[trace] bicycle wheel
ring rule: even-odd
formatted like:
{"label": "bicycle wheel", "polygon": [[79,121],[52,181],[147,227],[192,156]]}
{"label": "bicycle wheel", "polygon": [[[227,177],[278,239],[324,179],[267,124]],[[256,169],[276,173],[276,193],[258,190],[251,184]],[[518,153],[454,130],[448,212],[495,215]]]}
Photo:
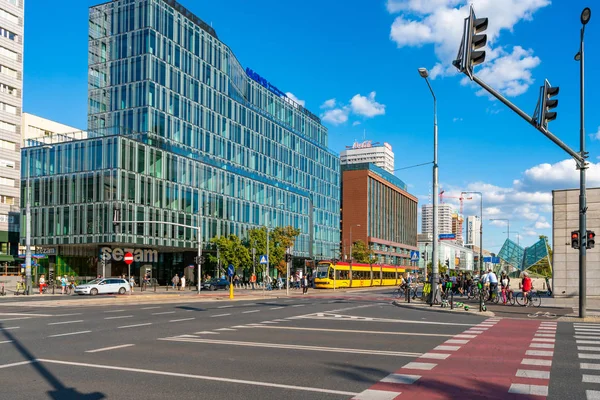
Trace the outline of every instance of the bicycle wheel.
{"label": "bicycle wheel", "polygon": [[525,299],[522,292],[520,292],[513,296],[515,299],[517,304],[521,306],[524,306],[525,304]]}
{"label": "bicycle wheel", "polygon": [[541,298],[539,294],[537,293],[531,293],[530,297],[531,305],[534,307],[540,307],[541,305]]}
{"label": "bicycle wheel", "polygon": [[497,292],[492,294],[492,300],[494,304],[498,304],[500,300],[501,295]]}

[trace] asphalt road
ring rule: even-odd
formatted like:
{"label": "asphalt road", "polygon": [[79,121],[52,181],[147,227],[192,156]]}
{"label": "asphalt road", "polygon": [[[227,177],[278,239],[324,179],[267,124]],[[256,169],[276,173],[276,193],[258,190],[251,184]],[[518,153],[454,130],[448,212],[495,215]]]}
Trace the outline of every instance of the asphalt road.
{"label": "asphalt road", "polygon": [[[179,303],[131,304],[104,306],[88,306],[85,299],[67,302],[59,307],[14,307],[0,304],[0,387],[2,398],[19,399],[197,399],[374,399],[513,398],[508,388],[526,381],[513,378],[529,345],[537,340],[552,352],[556,344],[556,357],[546,356],[543,368],[550,372],[549,378],[539,384],[549,390],[548,399],[583,398],[564,396],[577,387],[583,397],[586,390],[593,390],[593,383],[583,385],[572,323],[559,322],[556,336],[550,337],[545,330],[554,332],[555,322],[486,319],[478,316],[426,312],[395,307],[374,292],[319,299],[313,296],[264,300],[204,302],[186,299]],[[487,388],[475,379],[479,377],[493,383]],[[468,392],[463,385],[470,385],[484,390]],[[521,394],[518,399],[544,398]],[[405,379],[421,378],[411,385]],[[454,376],[457,382],[443,380]]]}

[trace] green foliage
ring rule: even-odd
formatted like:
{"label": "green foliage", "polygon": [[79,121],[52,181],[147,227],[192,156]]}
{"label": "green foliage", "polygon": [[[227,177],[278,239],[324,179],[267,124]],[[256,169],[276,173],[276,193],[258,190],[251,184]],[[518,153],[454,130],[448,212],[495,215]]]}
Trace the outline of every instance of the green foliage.
{"label": "green foliage", "polygon": [[[217,247],[219,251],[219,260],[222,266],[227,267],[230,263],[237,269],[241,267],[248,269],[251,265],[251,259],[248,248],[244,246],[240,238],[235,235],[229,235],[229,237],[223,237],[223,236],[211,239],[211,243],[214,243]],[[213,258],[217,261],[215,256],[210,256]]]}
{"label": "green foliage", "polygon": [[360,263],[366,263],[373,262],[375,259],[374,252],[368,248],[368,246],[361,240],[356,240],[352,245],[352,257],[355,262]]}

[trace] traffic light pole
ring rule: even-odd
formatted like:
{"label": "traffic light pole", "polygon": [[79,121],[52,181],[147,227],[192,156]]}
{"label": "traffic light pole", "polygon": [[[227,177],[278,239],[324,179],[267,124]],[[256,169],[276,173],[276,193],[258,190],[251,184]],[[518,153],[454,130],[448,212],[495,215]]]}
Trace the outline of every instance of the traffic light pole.
{"label": "traffic light pole", "polygon": [[[579,215],[580,244],[579,251],[579,318],[586,318],[587,297],[586,262],[587,239],[586,214],[587,210],[586,199],[586,168],[585,161],[580,167],[580,176]],[[585,158],[585,138],[584,115],[584,37],[585,25],[581,27],[580,46],[580,105],[580,155]]]}

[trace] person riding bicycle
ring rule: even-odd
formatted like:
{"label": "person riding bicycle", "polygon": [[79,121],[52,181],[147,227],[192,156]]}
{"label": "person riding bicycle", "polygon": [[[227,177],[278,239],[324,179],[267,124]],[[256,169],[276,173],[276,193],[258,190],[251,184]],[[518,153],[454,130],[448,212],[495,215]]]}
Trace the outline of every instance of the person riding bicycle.
{"label": "person riding bicycle", "polygon": [[529,293],[532,289],[532,281],[527,272],[523,272],[522,287],[524,302],[525,305],[529,304],[528,303],[528,297]]}
{"label": "person riding bicycle", "polygon": [[45,275],[43,274],[42,273],[39,279],[39,293],[42,294],[44,289],[47,285],[45,279]]}
{"label": "person riding bicycle", "polygon": [[509,290],[510,283],[510,279],[504,270],[503,272],[502,270],[500,281],[503,304],[507,304],[507,294]]}

